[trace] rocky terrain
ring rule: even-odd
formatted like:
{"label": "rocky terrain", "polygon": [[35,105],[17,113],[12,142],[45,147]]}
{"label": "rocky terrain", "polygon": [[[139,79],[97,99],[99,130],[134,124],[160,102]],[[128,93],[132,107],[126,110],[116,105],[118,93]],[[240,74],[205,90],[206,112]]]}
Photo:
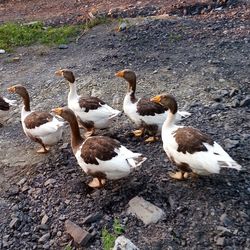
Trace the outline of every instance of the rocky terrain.
{"label": "rocky terrain", "polygon": [[[250,180],[249,176],[250,104],[250,21],[235,14],[233,18],[225,16],[227,9],[217,9],[213,14],[222,18],[200,18],[165,16],[126,19],[126,30],[117,33],[118,22],[95,27],[79,39],[78,43],[72,42],[62,49],[37,46],[26,48],[18,48],[15,53],[0,55],[0,75],[1,93],[21,103],[18,97],[7,94],[6,88],[17,83],[25,85],[32,96],[31,108],[45,110],[66,105],[68,87],[64,80],[57,78],[53,73],[60,68],[69,68],[75,72],[79,93],[98,95],[110,104],[122,110],[122,101],[126,88],[126,83],[114,76],[115,72],[124,68],[131,68],[137,73],[138,79],[137,95],[150,97],[158,93],[169,92],[176,96],[180,109],[189,111],[193,115],[182,123],[194,126],[209,134],[226,149],[229,154],[244,167],[240,172],[225,169],[221,174],[182,182],[178,182],[169,178],[168,172],[174,169],[167,159],[162,147],[162,141],[152,144],[145,144],[143,140],[132,138],[129,133],[134,127],[124,115],[118,118],[111,129],[99,132],[117,139],[128,148],[145,154],[149,159],[140,168],[126,179],[115,181],[109,181],[103,189],[97,190],[90,189],[86,184],[89,179],[77,164],[70,148],[68,126],[66,129],[63,142],[53,148],[48,155],[39,155],[35,153],[37,145],[30,141],[24,136],[20,122],[20,107],[13,108],[10,118],[0,130],[0,189],[0,225],[1,249],[64,249],[68,245],[79,248],[66,231],[65,223],[68,219],[78,225],[89,233],[90,238],[85,249],[102,249],[101,232],[103,228],[112,229],[115,218],[123,225],[125,236],[141,249],[210,249],[245,250],[250,249]],[[163,210],[165,215],[159,222],[146,225],[139,219],[127,213],[129,200],[137,196],[141,197]],[[113,96],[118,97],[119,103],[113,104]]]}

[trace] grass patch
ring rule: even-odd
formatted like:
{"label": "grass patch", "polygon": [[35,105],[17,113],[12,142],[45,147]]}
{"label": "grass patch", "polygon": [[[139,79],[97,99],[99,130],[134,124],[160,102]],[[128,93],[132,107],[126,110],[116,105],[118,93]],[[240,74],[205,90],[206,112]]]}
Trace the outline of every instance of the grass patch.
{"label": "grass patch", "polygon": [[14,47],[21,46],[28,46],[34,44],[56,45],[63,44],[70,42],[72,38],[76,37],[81,31],[88,30],[99,24],[105,23],[109,22],[107,18],[96,18],[83,25],[67,25],[59,27],[44,27],[43,22],[33,22],[29,24],[13,23],[7,23],[0,25],[0,49],[3,49],[7,51],[12,51]]}
{"label": "grass patch", "polygon": [[102,230],[102,237],[103,249],[105,250],[109,250],[113,248],[114,247],[116,238],[124,232],[124,228],[123,227],[118,220],[119,219],[115,219],[114,222],[113,227],[113,231],[112,233],[110,232],[105,228]]}

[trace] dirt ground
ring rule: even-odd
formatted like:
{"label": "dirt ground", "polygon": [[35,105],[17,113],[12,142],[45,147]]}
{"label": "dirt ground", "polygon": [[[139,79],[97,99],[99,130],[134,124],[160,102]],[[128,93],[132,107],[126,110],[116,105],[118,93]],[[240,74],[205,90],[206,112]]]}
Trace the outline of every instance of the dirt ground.
{"label": "dirt ground", "polygon": [[[138,77],[137,96],[151,96],[164,92],[169,92],[176,96],[180,109],[190,111],[193,115],[182,123],[194,126],[209,134],[226,149],[229,154],[244,167],[242,171],[225,170],[219,175],[200,178],[195,181],[176,182],[170,179],[167,173],[174,168],[167,159],[162,147],[162,141],[152,144],[145,144],[142,140],[129,137],[129,133],[134,127],[125,115],[118,118],[111,128],[100,133],[116,138],[129,148],[147,155],[148,159],[140,169],[124,180],[110,181],[102,190],[91,190],[85,186],[89,179],[78,166],[70,148],[68,126],[66,129],[63,142],[53,148],[51,153],[44,155],[35,154],[36,145],[24,136],[20,122],[20,106],[13,109],[10,118],[0,130],[1,149],[0,154],[0,225],[1,249],[64,249],[66,245],[73,243],[64,228],[64,220],[69,219],[86,229],[93,236],[86,249],[102,249],[101,231],[104,227],[111,229],[115,217],[124,225],[124,235],[134,242],[140,249],[210,249],[245,250],[250,249],[250,205],[249,151],[250,129],[249,94],[250,90],[250,23],[248,17],[248,1],[227,1],[227,7],[217,7],[211,11],[201,10],[194,14],[193,1],[178,2],[178,6],[173,7],[173,1],[154,1],[157,11],[152,6],[152,2],[123,1],[126,10],[137,4],[144,7],[135,11],[110,11],[115,15],[136,15],[143,10],[146,15],[169,13],[171,7],[176,11],[177,15],[127,18],[127,31],[117,32],[118,21],[108,24],[95,27],[79,39],[78,43],[69,43],[67,49],[49,48],[38,45],[26,48],[18,48],[15,53],[0,55],[0,75],[1,93],[21,103],[18,97],[9,95],[5,89],[14,84],[22,84],[27,87],[32,97],[31,107],[37,110],[49,110],[54,107],[66,105],[68,86],[63,80],[56,77],[53,73],[60,68],[69,68],[75,72],[79,93],[97,95],[111,105],[115,94],[120,97],[120,103],[115,107],[122,110],[122,100],[126,90],[126,83],[113,75],[122,68],[130,68],[136,71]],[[0,13],[1,21],[45,19],[47,23],[79,22],[90,9],[94,14],[117,7],[114,2],[68,1],[17,1],[1,1]],[[140,196],[164,210],[166,217],[160,222],[146,226],[139,220],[127,214],[128,202],[136,195]],[[84,217],[99,212],[102,218],[89,224],[84,224]],[[49,217],[46,225],[41,225],[41,221],[45,214]],[[12,218],[17,218],[16,224],[11,226]],[[45,185],[45,181],[52,180],[51,184]],[[47,241],[40,240],[43,236]],[[187,11],[180,7],[184,5]]]}

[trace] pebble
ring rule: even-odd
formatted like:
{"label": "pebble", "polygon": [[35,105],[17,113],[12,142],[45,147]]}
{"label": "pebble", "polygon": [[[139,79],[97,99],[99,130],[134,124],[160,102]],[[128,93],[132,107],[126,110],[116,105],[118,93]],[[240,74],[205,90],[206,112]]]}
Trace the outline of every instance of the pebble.
{"label": "pebble", "polygon": [[232,222],[228,217],[226,213],[225,213],[220,216],[220,220],[227,228],[227,226],[231,226],[232,224]]}
{"label": "pebble", "polygon": [[4,49],[0,49],[0,54],[4,54],[6,51]]}
{"label": "pebble", "polygon": [[50,178],[52,179],[48,179],[44,184],[44,186],[48,186],[48,185],[56,183],[56,179]]}
{"label": "pebble", "polygon": [[18,227],[18,226],[20,222],[20,220],[16,217],[12,219],[9,225],[10,228],[14,228]]}
{"label": "pebble", "polygon": [[216,241],[216,245],[220,246],[224,246],[225,237],[218,237]]}
{"label": "pebble", "polygon": [[103,215],[99,212],[95,213],[89,215],[83,219],[83,224],[88,224],[101,220]]}
{"label": "pebble", "polygon": [[234,88],[230,91],[229,96],[230,97],[232,97],[239,93],[239,90],[236,88]]}
{"label": "pebble", "polygon": [[23,185],[27,180],[27,177],[26,179],[25,177],[21,179],[17,184],[19,186]]}
{"label": "pebble", "polygon": [[60,49],[68,49],[68,45],[64,44],[61,44],[57,47]]}
{"label": "pebble", "polygon": [[47,223],[49,217],[45,214],[42,219],[41,222],[42,225]]}
{"label": "pebble", "polygon": [[239,140],[233,140],[228,138],[224,140],[224,142],[225,148],[229,150],[230,149],[234,148],[238,146],[240,142]]}
{"label": "pebble", "polygon": [[43,243],[49,240],[50,236],[50,233],[47,233],[45,234],[41,237],[40,237],[38,241],[39,243]]}
{"label": "pebble", "polygon": [[240,107],[245,107],[250,106],[250,96],[246,96],[248,97],[244,97],[246,98],[244,99],[240,102]]}
{"label": "pebble", "polygon": [[115,245],[113,249],[114,250],[139,250],[139,248],[135,245],[128,239],[124,236],[119,236],[115,241]]}

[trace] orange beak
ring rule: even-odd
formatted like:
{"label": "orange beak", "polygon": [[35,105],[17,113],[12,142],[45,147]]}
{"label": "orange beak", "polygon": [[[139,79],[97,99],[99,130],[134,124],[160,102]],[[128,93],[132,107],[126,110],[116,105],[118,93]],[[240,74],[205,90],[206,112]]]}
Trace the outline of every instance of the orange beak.
{"label": "orange beak", "polygon": [[15,93],[16,91],[15,87],[13,86],[6,89],[11,93]]}
{"label": "orange beak", "polygon": [[59,108],[55,108],[51,110],[52,112],[60,116],[61,116],[61,115],[63,112],[63,108],[57,107]]}
{"label": "orange beak", "polygon": [[63,76],[63,71],[61,70],[59,70],[55,72],[55,75],[58,76]]}
{"label": "orange beak", "polygon": [[117,77],[124,77],[124,71],[119,71],[114,75]]}
{"label": "orange beak", "polygon": [[161,101],[161,96],[159,95],[155,96],[154,97],[149,100],[156,103],[160,103]]}

